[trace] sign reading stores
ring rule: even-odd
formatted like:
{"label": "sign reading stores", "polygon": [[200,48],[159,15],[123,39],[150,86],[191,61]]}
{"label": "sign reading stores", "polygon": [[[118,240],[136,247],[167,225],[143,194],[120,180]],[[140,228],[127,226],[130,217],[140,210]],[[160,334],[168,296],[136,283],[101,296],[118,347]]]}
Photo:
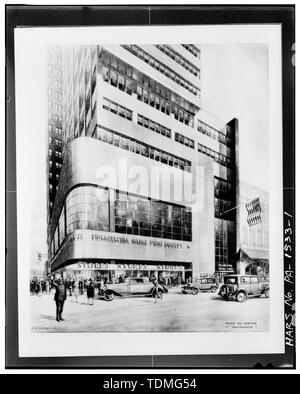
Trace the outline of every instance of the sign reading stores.
{"label": "sign reading stores", "polygon": [[169,241],[165,240],[160,241],[160,240],[149,239],[149,240],[142,238],[130,238],[126,236],[119,236],[102,234],[92,233],[85,233],[79,232],[81,233],[75,233],[69,236],[69,241],[80,241],[87,240],[87,235],[90,241],[95,242],[107,243],[112,244],[117,244],[148,247],[147,246],[160,248],[173,249],[182,249],[185,247],[190,249],[190,245],[186,242]]}
{"label": "sign reading stores", "polygon": [[83,269],[90,270],[151,270],[156,271],[154,270],[175,271],[182,271],[186,268],[184,266],[164,265],[159,265],[137,264],[114,264],[110,263],[90,262],[79,262],[74,265],[68,266],[68,270],[85,270]]}

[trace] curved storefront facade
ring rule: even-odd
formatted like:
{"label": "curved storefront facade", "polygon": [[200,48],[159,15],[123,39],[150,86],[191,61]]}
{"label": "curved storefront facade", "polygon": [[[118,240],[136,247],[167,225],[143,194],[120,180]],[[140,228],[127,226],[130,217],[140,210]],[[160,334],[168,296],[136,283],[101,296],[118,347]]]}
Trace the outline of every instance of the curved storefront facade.
{"label": "curved storefront facade", "polygon": [[[99,155],[103,150],[101,141],[96,141],[91,138],[78,138],[70,143],[66,155],[65,163],[62,169],[62,176],[55,206],[51,229],[51,272],[65,272],[69,275],[97,277],[101,272],[114,278],[120,275],[131,276],[158,274],[184,280],[191,278],[193,271],[214,273],[213,225],[205,225],[205,232],[201,230],[199,223],[203,222],[209,223],[208,215],[213,219],[213,205],[211,199],[207,198],[200,202],[197,210],[197,201],[187,205],[179,204],[174,195],[170,195],[158,186],[159,179],[153,181],[147,196],[131,192],[132,188],[128,186],[127,191],[117,189],[111,178],[99,180],[96,171],[110,163],[112,172],[120,161],[115,159],[116,148],[112,146],[105,150],[106,154]],[[133,166],[135,157],[130,152],[122,156],[129,169]],[[150,160],[145,159],[144,168],[151,172]],[[185,201],[191,200],[191,189],[185,191]],[[206,178],[200,175],[197,180],[199,189]],[[197,178],[192,174],[188,174],[188,184]],[[201,173],[207,173],[212,167],[209,162],[205,163],[207,170]],[[205,242],[200,245],[201,239],[205,233]],[[81,152],[89,152],[87,156]]]}

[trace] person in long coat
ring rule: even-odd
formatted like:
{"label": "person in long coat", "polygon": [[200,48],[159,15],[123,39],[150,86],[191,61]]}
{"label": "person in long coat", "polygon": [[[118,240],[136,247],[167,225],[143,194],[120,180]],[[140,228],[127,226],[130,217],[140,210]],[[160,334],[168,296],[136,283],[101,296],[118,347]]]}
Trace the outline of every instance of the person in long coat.
{"label": "person in long coat", "polygon": [[49,294],[49,282],[47,279],[45,285],[46,293]]}
{"label": "person in long coat", "polygon": [[37,280],[35,283],[34,291],[35,289],[35,294],[38,295],[40,291],[40,284]]}
{"label": "person in long coat", "polygon": [[56,301],[56,321],[59,322],[65,320],[62,318],[63,306],[64,308],[64,303],[67,297],[66,291],[66,287],[62,280],[58,278],[58,281],[53,281],[53,284],[56,290],[55,292],[54,299],[55,303]]}
{"label": "person in long coat", "polygon": [[158,280],[156,276],[153,276],[152,283],[153,281],[153,295],[155,298],[155,302],[156,304],[159,297],[162,301],[162,295],[159,291],[159,285]]}
{"label": "person in long coat", "polygon": [[90,279],[88,284],[87,287],[87,297],[90,305],[93,305],[94,301],[95,293],[94,285],[92,279]]}
{"label": "person in long coat", "polygon": [[79,285],[79,281],[77,279],[74,281],[73,288],[73,293],[75,297],[76,303],[78,302],[78,297],[80,293]]}

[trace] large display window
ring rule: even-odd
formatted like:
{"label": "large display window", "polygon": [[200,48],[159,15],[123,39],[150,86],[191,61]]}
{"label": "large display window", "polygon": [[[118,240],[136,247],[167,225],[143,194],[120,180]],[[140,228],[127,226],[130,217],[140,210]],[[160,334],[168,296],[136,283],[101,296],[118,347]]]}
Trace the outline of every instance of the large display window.
{"label": "large display window", "polygon": [[160,201],[157,201],[123,192],[119,191],[115,191],[115,205],[114,209],[115,221],[115,232],[162,238],[190,241],[192,240],[192,229],[191,208],[180,206]]}
{"label": "large display window", "polygon": [[78,229],[86,229],[102,231],[109,231],[109,209],[108,190],[103,188],[88,186],[81,186],[72,190],[67,197],[66,202],[66,213],[67,235]]}
{"label": "large display window", "polygon": [[177,205],[140,196],[117,190],[113,190],[113,201],[109,201],[109,189],[102,187],[90,185],[88,186],[79,186],[70,191],[66,198],[65,209],[63,206],[54,235],[54,254],[58,251],[59,247],[63,242],[67,235],[72,234],[75,230],[82,229],[130,234],[151,237],[188,241],[192,241],[192,213],[191,208]]}

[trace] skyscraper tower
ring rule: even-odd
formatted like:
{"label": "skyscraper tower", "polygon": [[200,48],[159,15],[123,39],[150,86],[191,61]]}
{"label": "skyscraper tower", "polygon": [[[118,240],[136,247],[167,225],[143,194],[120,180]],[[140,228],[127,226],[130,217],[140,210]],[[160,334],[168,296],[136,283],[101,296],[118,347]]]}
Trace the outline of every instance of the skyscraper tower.
{"label": "skyscraper tower", "polygon": [[[97,276],[104,273],[110,277],[159,274],[186,281],[193,276],[233,271],[235,267],[236,239],[235,231],[236,221],[235,209],[238,178],[238,125],[236,119],[218,128],[211,125],[201,103],[201,51],[199,46],[191,44],[159,45],[125,45],[73,46],[61,48],[63,127],[63,138],[60,143],[63,162],[55,200],[48,199],[53,203],[49,223],[49,255],[52,272],[59,272],[65,275]],[[151,179],[151,188],[132,191],[122,172],[126,168],[119,163],[125,163],[128,170],[138,166],[144,170],[144,179]],[[192,191],[185,191],[189,198],[178,200],[162,186],[168,183],[160,181],[166,172],[170,173],[170,189],[174,189],[186,179],[203,201],[192,201]],[[120,182],[113,182],[112,178],[99,176],[99,169],[109,168]],[[153,166],[162,171],[161,176],[153,176]]]}
{"label": "skyscraper tower", "polygon": [[62,163],[62,113],[63,115],[62,106],[62,52],[60,47],[56,47],[52,48],[49,48],[48,53],[48,163],[47,167],[48,179],[48,218],[52,216],[53,207],[56,195]]}

